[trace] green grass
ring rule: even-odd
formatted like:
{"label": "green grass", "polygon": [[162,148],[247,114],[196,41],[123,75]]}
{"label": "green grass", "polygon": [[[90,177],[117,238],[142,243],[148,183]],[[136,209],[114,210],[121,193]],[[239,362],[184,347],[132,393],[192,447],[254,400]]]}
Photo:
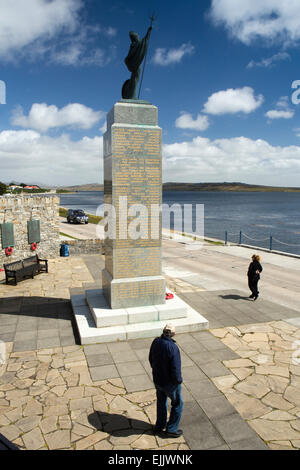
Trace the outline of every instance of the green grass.
{"label": "green grass", "polygon": [[[97,216],[90,214],[87,213],[86,215],[89,217],[89,223],[96,224],[98,224],[102,219],[103,221],[103,217],[99,216]],[[59,210],[59,215],[62,217],[67,217],[67,215],[68,209],[67,209],[60,207]]]}
{"label": "green grass", "polygon": [[60,233],[61,236],[65,236],[72,239],[77,240],[79,239],[75,237],[65,233],[61,232]]}
{"label": "green grass", "polygon": [[[215,241],[204,238],[203,241],[204,241],[210,244],[215,245],[224,245],[224,242],[220,241]],[[202,241],[202,238],[197,237],[192,235],[193,234],[187,234],[183,232],[182,231],[181,236],[192,238],[193,238],[194,242],[195,241],[199,240]],[[173,231],[174,233],[174,230]]]}
{"label": "green grass", "polygon": [[224,242],[218,241],[213,241],[205,239],[204,239],[206,242],[214,245],[224,245]]}

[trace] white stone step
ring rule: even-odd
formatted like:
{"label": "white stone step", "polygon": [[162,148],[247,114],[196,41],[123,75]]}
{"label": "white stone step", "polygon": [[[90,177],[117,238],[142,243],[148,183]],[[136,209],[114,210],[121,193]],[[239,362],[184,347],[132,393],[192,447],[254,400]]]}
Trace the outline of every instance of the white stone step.
{"label": "white stone step", "polygon": [[174,298],[167,300],[165,304],[150,306],[137,307],[117,309],[111,309],[103,295],[102,289],[92,290],[86,291],[86,301],[89,306],[96,325],[98,327],[106,327],[139,323],[145,323],[155,321],[164,321],[177,318],[183,318],[187,316],[187,306],[180,298],[174,295]]}
{"label": "white stone step", "polygon": [[[109,326],[97,328],[91,311],[87,304],[85,295],[72,295],[71,301],[82,345],[88,344],[121,341],[125,341],[131,339],[155,337],[160,335],[167,320],[158,320],[154,321],[133,323],[122,325]],[[208,328],[208,321],[202,316],[183,301],[179,299],[185,306],[187,315],[183,318],[168,319],[168,322],[174,325],[177,333],[182,333],[199,331]],[[91,292],[90,298],[93,296]]]}

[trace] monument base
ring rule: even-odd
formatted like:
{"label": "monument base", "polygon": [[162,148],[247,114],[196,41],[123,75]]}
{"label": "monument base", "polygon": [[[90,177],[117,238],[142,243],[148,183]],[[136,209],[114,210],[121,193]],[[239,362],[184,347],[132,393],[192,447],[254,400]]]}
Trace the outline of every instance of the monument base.
{"label": "monument base", "polygon": [[182,333],[198,331],[209,328],[208,321],[181,299],[175,295],[173,299],[167,300],[165,304],[127,308],[111,309],[106,300],[101,289],[86,291],[85,295],[71,295],[71,302],[79,333],[81,342],[83,345],[127,340],[141,338],[155,337],[160,335],[166,323],[172,323],[175,327],[177,333]]}
{"label": "monument base", "polygon": [[112,276],[104,269],[102,272],[102,277],[103,293],[107,301],[112,309],[117,309],[131,307],[137,307],[157,304],[161,304],[165,302],[165,278],[162,276],[146,276],[134,278],[130,278],[112,279]]}

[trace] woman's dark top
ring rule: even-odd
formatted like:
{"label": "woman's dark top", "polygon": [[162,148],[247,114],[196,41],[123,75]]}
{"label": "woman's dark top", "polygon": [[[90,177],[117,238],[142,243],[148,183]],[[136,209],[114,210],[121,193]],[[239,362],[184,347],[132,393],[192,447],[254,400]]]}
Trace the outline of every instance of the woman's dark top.
{"label": "woman's dark top", "polygon": [[[247,274],[249,278],[254,279],[260,279],[260,273],[261,273],[263,269],[259,261],[255,260],[251,262],[248,269],[248,273]],[[260,272],[258,273],[256,273],[257,269]]]}

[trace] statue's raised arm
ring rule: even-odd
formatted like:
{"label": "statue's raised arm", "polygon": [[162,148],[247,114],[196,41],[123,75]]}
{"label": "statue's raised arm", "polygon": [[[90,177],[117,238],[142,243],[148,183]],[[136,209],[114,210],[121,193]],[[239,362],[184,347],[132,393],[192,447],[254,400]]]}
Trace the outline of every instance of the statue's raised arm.
{"label": "statue's raised arm", "polygon": [[138,34],[131,30],[129,34],[131,41],[130,49],[127,56],[125,59],[125,63],[128,69],[131,73],[131,78],[125,81],[122,88],[122,99],[136,99],[137,86],[139,81],[141,70],[141,65],[145,57],[147,50],[151,32],[153,26],[150,26],[144,38],[140,40]]}

